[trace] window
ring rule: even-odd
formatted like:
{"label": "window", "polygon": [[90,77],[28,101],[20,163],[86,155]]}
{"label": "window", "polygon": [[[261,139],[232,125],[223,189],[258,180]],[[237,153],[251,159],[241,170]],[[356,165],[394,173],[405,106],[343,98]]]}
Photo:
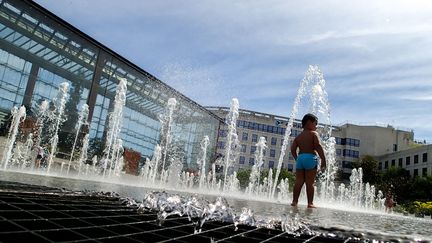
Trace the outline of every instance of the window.
{"label": "window", "polygon": [[244,156],[240,156],[239,159],[239,164],[244,164],[245,162],[245,157]]}
{"label": "window", "polygon": [[253,123],[253,128],[254,130],[258,130],[258,124],[257,123]]}
{"label": "window", "polygon": [[250,154],[254,154],[256,150],[256,146],[251,146]]}
{"label": "window", "polygon": [[227,130],[219,130],[219,136],[222,137],[226,137],[227,135]]}
{"label": "window", "polygon": [[360,145],[360,140],[351,138],[343,138],[343,139],[336,137],[336,144],[343,145],[347,145],[357,147],[361,146]]}
{"label": "window", "polygon": [[401,167],[403,166],[403,160],[404,159],[400,158],[398,160],[398,166]]}
{"label": "window", "polygon": [[241,146],[241,152],[245,153],[247,149],[247,146],[243,144]]}
{"label": "window", "polygon": [[397,151],[398,147],[397,149],[397,144],[393,144],[393,150],[394,152]]}
{"label": "window", "polygon": [[414,169],[414,173],[413,174],[414,176],[418,176],[418,169]]}
{"label": "window", "polygon": [[360,147],[360,140],[356,139],[355,138],[355,142],[354,146],[359,147]]}
{"label": "window", "polygon": [[346,145],[346,138],[341,138],[341,143],[339,144],[343,145]]}
{"label": "window", "polygon": [[353,151],[353,157],[355,158],[359,158],[359,151]]}
{"label": "window", "polygon": [[288,163],[288,171],[292,171],[293,169],[293,164]]}
{"label": "window", "polygon": [[422,176],[425,177],[427,176],[427,168],[423,168],[422,171]]}
{"label": "window", "polygon": [[248,139],[248,133],[247,132],[243,132],[242,135],[242,141],[247,141]]}
{"label": "window", "polygon": [[277,145],[277,138],[272,137],[271,140],[271,145]]}
{"label": "window", "polygon": [[414,155],[414,164],[417,164],[419,161],[419,155]]}
{"label": "window", "polygon": [[253,125],[252,122],[247,122],[247,128],[249,129],[253,129]]}
{"label": "window", "polygon": [[268,125],[267,128],[267,132],[273,133],[274,127],[275,126],[272,126]]}
{"label": "window", "polygon": [[352,150],[348,149],[345,149],[341,152],[343,152],[343,156],[351,157],[355,158],[359,158],[359,151]]}
{"label": "window", "polygon": [[257,134],[252,134],[252,142],[257,142],[258,138]]}
{"label": "window", "polygon": [[423,153],[422,158],[422,162],[427,162],[428,158],[427,160],[427,153]]}
{"label": "window", "polygon": [[352,163],[349,161],[343,161],[342,163],[342,167],[345,168],[352,169]]}
{"label": "window", "polygon": [[281,139],[281,145],[283,145],[284,141],[284,139]]}
{"label": "window", "polygon": [[341,156],[342,152],[342,150],[340,149],[336,149],[336,154],[337,156]]}
{"label": "window", "polygon": [[217,148],[220,149],[224,149],[225,147],[225,142],[221,141],[220,140],[217,144]]}
{"label": "window", "polygon": [[388,161],[386,161],[385,160],[384,169],[388,169]]}
{"label": "window", "polygon": [[410,158],[412,158],[408,156],[407,158],[406,156],[406,166],[410,165]]}
{"label": "window", "polygon": [[254,158],[250,157],[252,158],[249,158],[249,165],[254,165],[255,162]]}
{"label": "window", "polygon": [[391,166],[394,167],[395,165],[395,159],[391,160]]}
{"label": "window", "polygon": [[275,150],[274,149],[270,149],[270,157],[273,157],[274,159],[275,155]]}
{"label": "window", "polygon": [[380,170],[384,169],[382,167],[382,162],[379,162],[378,169]]}
{"label": "window", "polygon": [[242,128],[243,126],[244,128],[245,121],[239,120],[238,123],[238,127]]}
{"label": "window", "polygon": [[268,165],[269,169],[272,168],[274,168],[274,161],[269,161]]}
{"label": "window", "polygon": [[257,128],[260,132],[263,128],[263,124],[257,124]]}

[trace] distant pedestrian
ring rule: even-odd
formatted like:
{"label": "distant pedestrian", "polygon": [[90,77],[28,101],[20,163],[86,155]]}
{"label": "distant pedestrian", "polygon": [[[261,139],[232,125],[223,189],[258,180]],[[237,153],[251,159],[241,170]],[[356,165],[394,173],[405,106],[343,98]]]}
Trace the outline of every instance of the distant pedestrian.
{"label": "distant pedestrian", "polygon": [[386,195],[385,201],[384,204],[385,208],[385,212],[390,213],[393,211],[393,207],[395,206],[395,203],[393,195],[389,190]]}
{"label": "distant pedestrian", "polygon": [[36,146],[35,146],[34,150],[35,150],[37,155],[36,156],[35,164],[35,168],[39,168],[41,167],[41,163],[45,156],[45,153],[44,148],[39,145],[38,145]]}

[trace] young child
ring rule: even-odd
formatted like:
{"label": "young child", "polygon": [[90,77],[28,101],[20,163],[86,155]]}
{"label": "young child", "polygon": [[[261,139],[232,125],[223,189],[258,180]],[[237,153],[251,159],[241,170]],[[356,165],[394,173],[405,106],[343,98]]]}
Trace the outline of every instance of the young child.
{"label": "young child", "polygon": [[[326,160],[322,146],[320,142],[319,135],[316,131],[318,122],[318,118],[312,114],[307,114],[303,117],[302,122],[303,132],[298,135],[294,140],[291,146],[291,152],[296,161],[296,179],[293,194],[293,200],[291,204],[293,206],[297,205],[299,196],[304,183],[306,183],[306,188],[308,204],[308,208],[315,208],[313,203],[314,193],[314,181],[316,176],[318,160],[317,152],[321,160],[321,170],[324,170],[326,166]],[[297,154],[297,148],[299,148],[299,154]]]}
{"label": "young child", "polygon": [[389,190],[386,195],[385,201],[384,204],[385,208],[385,212],[390,213],[393,211],[393,206],[394,208],[395,202],[393,196],[393,195]]}
{"label": "young child", "polygon": [[44,152],[45,154],[43,147],[42,148],[39,144],[39,146],[35,146],[34,148],[36,152],[37,156],[35,162],[35,168],[40,168],[41,166],[41,161],[42,161],[44,157]]}

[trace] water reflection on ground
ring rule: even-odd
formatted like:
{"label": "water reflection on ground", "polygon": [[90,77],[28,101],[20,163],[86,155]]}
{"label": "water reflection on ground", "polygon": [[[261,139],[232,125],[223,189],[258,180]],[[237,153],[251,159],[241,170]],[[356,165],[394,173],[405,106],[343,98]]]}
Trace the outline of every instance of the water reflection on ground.
{"label": "water reflection on ground", "polygon": [[297,216],[302,219],[302,221],[312,226],[313,229],[324,232],[338,232],[347,236],[354,236],[368,238],[374,238],[402,240],[404,239],[413,240],[417,239],[428,240],[432,240],[432,222],[431,218],[418,218],[396,214],[391,214],[372,212],[357,212],[348,210],[339,210],[324,208],[308,209],[305,204],[297,207],[292,207],[287,204],[273,203],[267,203],[239,200],[233,200],[227,199],[234,208],[248,207],[253,209],[256,217],[259,218],[284,217],[284,215]]}
{"label": "water reflection on ground", "polygon": [[[395,214],[390,214],[375,212],[360,212],[347,208],[342,210],[320,207],[313,209],[307,209],[305,205],[300,205],[296,207],[289,206],[288,202],[280,203],[260,202],[256,201],[244,200],[236,198],[227,198],[229,203],[235,211],[239,211],[244,207],[252,209],[257,219],[280,219],[284,217],[298,217],[301,221],[310,225],[313,231],[342,235],[346,237],[371,238],[387,240],[414,240],[419,239],[432,241],[432,220],[429,215],[427,218],[417,218],[410,216],[406,216]],[[1,180],[17,182],[51,187],[64,188],[70,190],[85,190],[94,191],[115,192],[124,197],[131,197],[137,200],[142,200],[145,194],[156,189],[121,184],[100,182],[56,177],[48,177],[43,174],[26,174],[19,172],[9,172],[0,171],[0,176]],[[207,198],[213,200],[213,196],[204,196]],[[123,179],[122,183],[126,183]]]}

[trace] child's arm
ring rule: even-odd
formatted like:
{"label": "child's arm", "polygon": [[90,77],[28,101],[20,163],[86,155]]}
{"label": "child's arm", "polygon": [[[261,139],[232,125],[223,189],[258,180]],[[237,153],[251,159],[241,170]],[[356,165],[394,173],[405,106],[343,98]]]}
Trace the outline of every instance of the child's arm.
{"label": "child's arm", "polygon": [[297,149],[298,145],[297,143],[297,139],[294,139],[293,143],[291,145],[291,153],[295,160],[297,160]]}
{"label": "child's arm", "polygon": [[317,132],[313,132],[313,139],[314,147],[321,159],[321,170],[324,170],[326,166],[326,160],[323,148],[320,142],[319,136]]}

